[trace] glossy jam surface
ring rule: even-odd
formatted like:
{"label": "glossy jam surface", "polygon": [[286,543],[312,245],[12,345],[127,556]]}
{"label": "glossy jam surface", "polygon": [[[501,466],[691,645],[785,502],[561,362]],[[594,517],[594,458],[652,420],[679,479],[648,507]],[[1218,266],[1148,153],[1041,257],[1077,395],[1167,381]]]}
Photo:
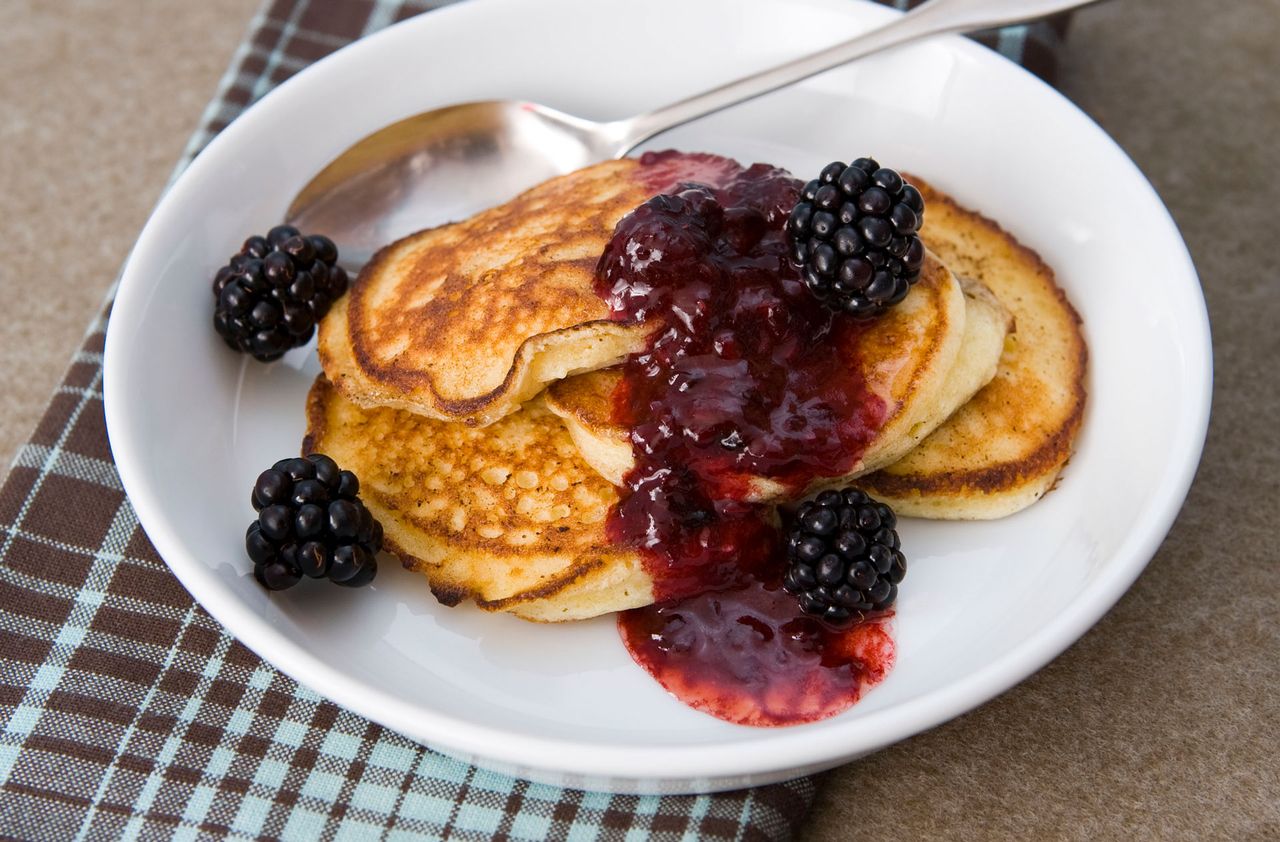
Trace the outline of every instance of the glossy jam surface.
{"label": "glossy jam surface", "polygon": [[[772,562],[776,535],[762,508],[748,503],[753,477],[767,478],[797,492],[816,477],[847,472],[873,438],[885,416],[885,403],[867,392],[854,357],[859,322],[833,315],[808,293],[790,261],[783,225],[798,196],[799,182],[780,170],[760,164],[744,169],[724,158],[659,153],[642,158],[642,166],[661,172],[668,189],[621,220],[597,267],[597,289],[617,319],[659,324],[646,349],[625,361],[622,382],[614,396],[614,420],[629,429],[636,466],[626,478],[627,490],[609,525],[613,540],[649,551],[661,601],[728,585]],[[702,175],[709,183],[670,183],[672,172]]]}
{"label": "glossy jam surface", "polygon": [[880,681],[894,664],[894,645],[887,628],[888,616],[874,618],[845,629],[836,629],[797,611],[795,598],[778,585],[755,581],[734,590],[711,592],[664,605],[627,612],[619,626],[632,657],[647,669],[663,687],[690,706],[727,721],[756,727],[797,724],[833,716],[854,704],[865,690]]}
{"label": "glossy jam surface", "polygon": [[[634,657],[685,703],[745,725],[809,721],[845,709],[879,673],[830,657],[881,626],[807,634],[793,642],[785,629],[818,622],[801,618],[794,598],[769,583],[779,581],[784,563],[778,529],[770,508],[751,503],[753,486],[763,477],[797,494],[815,478],[847,472],[874,437],[887,413],[883,401],[867,392],[854,354],[859,323],[830,313],[808,293],[790,261],[784,224],[802,185],[783,171],[760,164],[745,169],[726,158],[665,152],[644,156],[642,175],[658,195],[620,221],[595,271],[597,290],[617,320],[650,322],[657,326],[645,350],[628,358],[614,400],[614,420],[630,429],[635,464],[607,527],[612,541],[640,548],[655,583],[657,606],[624,614],[619,623]],[[767,645],[743,636],[744,658],[712,659],[717,635],[740,636],[752,628]],[[738,681],[753,659],[778,663],[770,680]],[[711,644],[689,648],[662,644],[673,636],[672,622]],[[792,715],[777,699],[778,686],[810,687],[815,694],[791,697]]]}

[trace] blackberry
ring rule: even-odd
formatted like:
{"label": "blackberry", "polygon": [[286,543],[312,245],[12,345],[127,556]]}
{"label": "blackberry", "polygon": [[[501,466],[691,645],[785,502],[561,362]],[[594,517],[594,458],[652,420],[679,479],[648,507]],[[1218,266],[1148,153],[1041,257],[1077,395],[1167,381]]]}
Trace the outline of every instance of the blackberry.
{"label": "blackberry", "polygon": [[839,491],[827,491],[800,505],[789,525],[786,549],[788,568],[784,577],[784,588],[796,596],[803,611],[836,622],[862,618],[869,612],[887,609],[896,599],[898,585],[906,574],[906,559],[900,549],[896,517],[890,507],[874,500],[861,491],[850,488]]}
{"label": "blackberry", "polygon": [[359,481],[351,471],[342,471],[332,459],[320,453],[282,460],[260,474],[250,496],[258,517],[246,531],[246,550],[254,565],[254,576],[268,590],[281,590],[297,584],[302,577],[325,578],[345,587],[359,587],[372,581],[377,571],[376,554],[382,547],[383,528],[359,499]]}
{"label": "blackberry", "polygon": [[923,221],[924,205],[921,194],[894,170],[882,167],[871,158],[859,158],[847,166],[839,161],[827,165],[816,179],[807,183],[786,224],[792,247],[792,259],[801,269],[805,283],[814,295],[830,308],[858,318],[869,318],[899,303],[918,280],[926,251],[917,233]]}
{"label": "blackberry", "polygon": [[267,362],[280,358],[288,349],[306,344],[332,303],[347,290],[348,280],[345,270],[336,264],[338,253],[332,241],[321,235],[304,236],[295,227],[282,225],[273,228],[264,236],[250,236],[235,256],[216,273],[212,288],[215,304],[213,323],[218,333],[231,349],[251,354],[260,361]]}

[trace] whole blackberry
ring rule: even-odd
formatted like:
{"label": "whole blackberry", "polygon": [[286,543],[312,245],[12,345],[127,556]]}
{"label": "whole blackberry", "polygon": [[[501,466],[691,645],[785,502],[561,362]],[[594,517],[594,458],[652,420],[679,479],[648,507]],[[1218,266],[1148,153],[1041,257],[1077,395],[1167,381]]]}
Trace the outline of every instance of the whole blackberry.
{"label": "whole blackberry", "polygon": [[266,589],[279,590],[294,586],[302,577],[325,578],[345,587],[359,587],[372,581],[377,572],[376,553],[382,548],[383,528],[359,499],[359,481],[351,471],[342,471],[332,459],[321,454],[282,460],[258,476],[250,500],[259,517],[247,528],[246,550],[254,565],[254,576]]}
{"label": "whole blackberry", "polygon": [[917,232],[923,221],[924,205],[921,194],[894,170],[882,167],[871,158],[859,158],[847,166],[839,161],[827,165],[818,177],[805,185],[787,223],[795,263],[801,267],[806,286],[831,309],[866,319],[902,301],[919,277],[926,252]]}
{"label": "whole blackberry", "polygon": [[901,551],[896,528],[896,516],[888,506],[872,499],[859,490],[849,488],[842,491],[825,491],[814,500],[803,502],[790,522],[786,550],[789,566],[784,577],[784,589],[797,596],[803,611],[833,622],[862,618],[866,612],[884,610],[895,602],[898,585],[906,574],[906,559]]}
{"label": "whole blackberry", "polygon": [[212,287],[215,303],[213,322],[218,333],[232,350],[247,352],[264,363],[277,359],[290,349],[306,343],[334,300],[346,292],[348,280],[345,270],[336,265],[338,254],[332,241],[321,235],[304,236],[295,227],[282,225],[273,228],[264,236],[250,236],[235,256],[216,273]]}

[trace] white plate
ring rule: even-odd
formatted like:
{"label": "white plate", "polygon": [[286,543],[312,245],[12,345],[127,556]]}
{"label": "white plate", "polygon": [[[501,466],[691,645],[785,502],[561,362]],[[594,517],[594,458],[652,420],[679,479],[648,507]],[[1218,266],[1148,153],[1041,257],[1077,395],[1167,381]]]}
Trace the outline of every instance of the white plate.
{"label": "white plate", "polygon": [[1211,373],[1207,317],[1194,269],[1174,224],[1146,180],[1111,139],[1066,100],[1018,67],[960,38],[942,39],[856,64],[668,134],[657,144],[767,161],[810,175],[829,160],[868,154],[921,175],[999,221],[1048,260],[1083,317],[1091,353],[1088,410],[1076,453],[1056,491],[1023,513],[991,524],[905,523],[902,532],[912,566],[898,606],[898,664],[885,682],[842,716],[802,727],[754,730],[717,721],[677,703],[627,657],[610,618],[553,628],[436,604],[421,580],[386,562],[374,587],[355,592],[316,586],[268,596],[251,580],[242,542],[254,476],[280,456],[296,453],[303,429],[303,398],[317,366],[312,348],[265,367],[227,352],[210,328],[210,277],[246,236],[276,224],[294,193],[333,155],[375,128],[438,105],[491,98],[525,98],[592,118],[624,117],[844,38],[894,13],[850,0],[592,0],[485,0],[435,11],[367,38],[298,74],[229,126],[180,178],[149,220],[123,276],[107,339],[105,395],[110,437],[122,479],[145,530],[180,580],[214,617],[268,662],[340,704],[430,745],[485,766],[557,784],[621,791],[706,791],[774,781],[836,765],[955,717],[1026,677],[1073,642],[1119,598],[1149,560],[1173,521],[1196,468],[1207,424]]}

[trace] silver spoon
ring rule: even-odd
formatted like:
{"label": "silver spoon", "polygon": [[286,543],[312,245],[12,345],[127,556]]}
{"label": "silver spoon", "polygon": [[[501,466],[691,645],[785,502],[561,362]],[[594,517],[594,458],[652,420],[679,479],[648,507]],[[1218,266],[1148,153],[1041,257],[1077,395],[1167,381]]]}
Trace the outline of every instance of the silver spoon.
{"label": "silver spoon", "polygon": [[1089,4],[1097,0],[931,0],[890,23],[819,52],[743,78],[645,114],[608,122],[593,122],[533,103],[513,101],[483,101],[443,107],[402,120],[371,134],[341,153],[301,190],[287,211],[286,221],[305,231],[325,233],[338,244],[344,267],[357,271],[380,246],[418,230],[458,219],[500,203],[544,180],[600,161],[622,157],[643,142],[664,131],[878,51],[937,34],[978,30],[1020,22]]}

